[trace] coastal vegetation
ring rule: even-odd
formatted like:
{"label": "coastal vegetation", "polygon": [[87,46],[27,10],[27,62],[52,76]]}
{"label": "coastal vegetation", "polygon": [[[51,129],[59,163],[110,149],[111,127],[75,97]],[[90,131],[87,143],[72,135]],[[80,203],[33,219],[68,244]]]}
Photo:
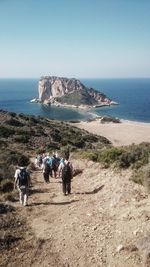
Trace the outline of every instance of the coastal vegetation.
{"label": "coastal vegetation", "polygon": [[120,123],[121,122],[120,119],[110,116],[103,116],[101,119],[101,123],[109,123],[107,122]]}
{"label": "coastal vegetation", "polygon": [[103,149],[96,149],[92,151],[90,150],[86,150],[79,152],[80,156],[96,162],[102,163],[105,168],[107,168],[113,165],[113,167],[118,168],[126,168],[130,167],[133,169],[138,169],[143,166],[147,164],[148,164],[150,155],[150,143],[142,143],[138,145],[134,145],[123,147],[111,147]]}
{"label": "coastal vegetation", "polygon": [[[120,187],[116,188],[115,180],[116,172],[121,182],[125,179],[125,172],[131,171],[130,179],[129,183],[139,183],[140,187],[145,186],[149,194],[150,192],[150,167],[149,163],[150,151],[150,143],[143,143],[136,145],[117,147],[113,147],[111,143],[107,138],[89,133],[74,126],[73,122],[69,123],[51,120],[38,116],[38,117],[21,114],[10,113],[5,111],[0,111],[0,147],[1,151],[0,158],[0,219],[1,229],[0,246],[3,253],[2,258],[3,263],[10,262],[17,266],[16,262],[22,263],[21,257],[14,257],[14,255],[20,255],[20,250],[26,257],[26,262],[36,260],[37,251],[43,253],[43,248],[47,243],[48,252],[51,240],[42,238],[35,238],[32,227],[28,228],[29,221],[39,218],[43,224],[42,217],[45,223],[51,221],[48,217],[49,212],[46,211],[55,208],[54,212],[58,215],[56,222],[60,218],[62,209],[65,214],[65,220],[61,222],[64,229],[66,221],[66,207],[61,203],[67,203],[58,200],[60,196],[57,196],[57,191],[53,192],[56,182],[50,183],[50,188],[46,189],[44,183],[41,183],[41,173],[35,172],[35,165],[29,161],[38,153],[51,152],[57,150],[60,155],[67,151],[72,154],[72,159],[79,164],[74,171],[74,185],[76,178],[81,178],[84,182],[87,181],[85,187],[78,191],[73,195],[74,199],[67,202],[69,206],[74,201],[76,206],[78,202],[78,196],[82,197],[85,201],[81,201],[79,205],[75,210],[79,210],[80,206],[87,203],[87,196],[92,197],[90,201],[92,211],[88,212],[86,216],[90,217],[94,209],[98,205],[92,205],[95,198],[94,194],[100,193],[104,185],[98,186],[101,182],[102,177],[106,179],[106,192],[105,198],[107,198],[109,186],[112,194],[109,198],[109,204],[101,203],[99,209],[99,215],[107,213],[106,222],[108,219],[108,212],[106,207],[102,214],[102,205],[104,204],[108,207],[114,205],[123,196],[128,193],[126,188]],[[20,161],[24,162],[24,166],[28,166],[28,170],[32,173],[33,181],[33,187],[29,198],[33,201],[27,209],[17,209],[15,202],[19,200],[17,192],[13,190],[14,186],[14,176],[15,168]],[[85,208],[81,207],[79,222],[82,228],[82,234],[85,226],[85,217],[84,210],[88,209],[85,205]],[[97,218],[93,215],[90,219],[93,218],[92,228],[88,227],[88,236],[90,230],[93,235],[100,225],[95,224]],[[80,221],[84,214],[84,224]],[[108,235],[109,231],[104,231],[104,236]],[[138,200],[139,196],[136,192],[135,196]],[[38,178],[38,183],[39,187],[35,187]],[[38,193],[38,203],[34,202],[37,198]],[[60,205],[60,211],[56,210]],[[60,266],[55,263],[53,266]],[[97,243],[97,233],[95,239]],[[137,251],[138,244],[135,245]],[[46,190],[50,193],[45,194]],[[87,184],[90,187],[86,189]],[[107,178],[111,184],[109,185]],[[96,210],[95,216],[98,214]],[[72,233],[72,227],[71,230],[70,237]],[[55,201],[52,200],[55,196]],[[38,205],[41,205],[41,210]],[[85,169],[83,172],[83,165]],[[46,196],[48,198],[43,200]],[[69,212],[69,218],[71,217]]]}
{"label": "coastal vegetation", "polygon": [[[142,143],[139,145],[133,145],[125,147],[113,147],[108,139],[102,136],[91,134],[85,130],[81,130],[69,123],[51,120],[39,116],[37,117],[29,115],[12,113],[1,111],[0,114],[1,119],[0,128],[0,146],[1,150],[0,161],[0,192],[9,194],[13,187],[12,184],[14,172],[14,168],[18,163],[20,157],[24,157],[25,166],[29,164],[29,158],[37,153],[50,152],[57,150],[60,154],[67,148],[73,153],[75,157],[84,158],[101,164],[105,168],[113,167],[114,168],[131,168],[134,170],[132,180],[146,186],[146,174],[148,169],[144,168],[149,164],[150,150],[150,143]],[[8,198],[11,196],[8,194]]]}
{"label": "coastal vegetation", "polygon": [[78,107],[78,106],[83,105],[87,105],[92,106],[96,104],[97,103],[95,99],[87,93],[89,92],[85,90],[82,90],[78,91],[74,91],[68,94],[66,94],[63,96],[55,99],[62,104],[65,103],[70,105],[74,105]]}
{"label": "coastal vegetation", "polygon": [[111,145],[109,140],[102,136],[98,136],[89,133],[85,131],[72,126],[68,123],[46,119],[42,117],[38,116],[38,117],[21,114],[10,113],[5,111],[1,111],[0,114],[0,147],[1,151],[0,158],[0,191],[3,193],[9,193],[9,194],[5,195],[5,199],[7,196],[10,200],[10,191],[12,191],[13,187],[13,179],[15,168],[18,164],[20,157],[24,157],[23,158],[26,167],[29,163],[29,158],[37,153],[42,152],[52,152],[56,150],[60,152],[69,147],[69,151],[75,151],[83,149],[93,149],[96,147],[103,148]]}

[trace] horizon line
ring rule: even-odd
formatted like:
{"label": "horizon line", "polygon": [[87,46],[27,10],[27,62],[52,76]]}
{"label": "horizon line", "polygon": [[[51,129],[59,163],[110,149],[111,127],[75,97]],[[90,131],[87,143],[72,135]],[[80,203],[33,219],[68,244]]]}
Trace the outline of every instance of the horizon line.
{"label": "horizon line", "polygon": [[76,79],[150,79],[150,75],[149,77],[144,76],[146,77],[133,77],[135,76],[131,77],[75,77],[77,78],[73,77],[62,76],[54,75],[42,75],[38,77],[0,77],[0,79],[40,79],[42,77],[57,77],[61,78]]}

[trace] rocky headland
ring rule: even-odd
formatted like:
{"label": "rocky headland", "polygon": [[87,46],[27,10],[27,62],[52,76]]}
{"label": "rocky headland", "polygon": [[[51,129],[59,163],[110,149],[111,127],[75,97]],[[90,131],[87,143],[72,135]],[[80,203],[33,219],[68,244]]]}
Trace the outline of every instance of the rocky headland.
{"label": "rocky headland", "polygon": [[118,104],[109,98],[103,93],[96,90],[95,89],[86,87],[85,85],[81,83],[81,81],[74,78],[69,79],[67,78],[52,76],[42,76],[39,81],[38,88],[39,98],[37,99],[31,100],[31,102],[38,102],[49,105],[64,106],[68,106],[82,108],[98,107],[107,105]]}

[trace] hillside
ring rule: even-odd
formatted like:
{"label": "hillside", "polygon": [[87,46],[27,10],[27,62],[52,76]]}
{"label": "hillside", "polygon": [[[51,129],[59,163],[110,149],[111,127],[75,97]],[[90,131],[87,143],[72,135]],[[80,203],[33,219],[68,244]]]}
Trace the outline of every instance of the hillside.
{"label": "hillside", "polygon": [[[32,173],[32,185],[28,207],[21,209],[18,201],[12,204],[14,211],[8,211],[7,215],[12,222],[9,228],[5,221],[6,214],[0,217],[2,221],[1,226],[5,226],[4,230],[7,243],[3,244],[1,259],[1,266],[9,266],[13,267],[18,266],[52,266],[67,266],[71,267],[78,266],[96,267],[99,266],[106,267],[110,266],[125,267],[131,266],[134,267],[149,266],[149,262],[150,236],[149,238],[150,224],[149,201],[148,196],[144,188],[128,180],[131,175],[131,171],[125,171],[117,172],[112,169],[104,169],[98,164],[85,160],[80,161],[72,158],[74,167],[82,169],[83,173],[73,178],[72,186],[72,194],[67,197],[63,196],[61,186],[61,180],[52,178],[49,185],[43,183],[42,173],[38,171]],[[11,238],[13,233],[16,238]]]}
{"label": "hillside", "polygon": [[53,150],[59,149],[67,145],[68,145],[72,148],[91,148],[95,146],[99,146],[103,147],[103,146],[111,144],[107,138],[100,136],[88,133],[87,131],[78,129],[78,128],[62,121],[51,120],[43,117],[38,116],[38,117],[30,115],[11,113],[4,111],[0,111],[0,133],[1,143],[8,145],[10,142],[12,147],[14,144],[18,146],[24,146],[32,150],[37,148]]}
{"label": "hillside", "polygon": [[[31,266],[80,267],[102,266],[125,267],[129,266],[136,267],[150,267],[150,223],[149,202],[150,182],[150,168],[149,164],[150,144],[144,143],[137,146],[114,148],[107,138],[91,134],[67,123],[45,119],[41,117],[28,116],[23,114],[17,114],[0,111],[0,145],[1,149],[0,160],[0,215],[0,239],[1,257],[0,266],[14,267],[19,266]],[[60,153],[69,148],[70,156],[74,169],[74,177],[72,183],[72,193],[69,197],[62,194],[61,178],[51,178],[49,184],[44,184],[41,170],[35,168],[33,163],[37,152],[51,152],[56,150]],[[23,208],[19,204],[17,191],[12,191],[15,167],[18,163],[19,158],[24,157],[31,173],[31,185],[28,206]]]}

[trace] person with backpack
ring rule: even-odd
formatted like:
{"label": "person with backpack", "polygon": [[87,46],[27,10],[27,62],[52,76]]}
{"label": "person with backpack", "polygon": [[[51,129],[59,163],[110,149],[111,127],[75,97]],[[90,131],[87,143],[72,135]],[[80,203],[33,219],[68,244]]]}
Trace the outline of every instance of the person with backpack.
{"label": "person with backpack", "polygon": [[73,177],[73,169],[72,164],[69,160],[69,156],[67,155],[65,155],[65,157],[64,161],[61,162],[59,166],[59,173],[62,173],[62,189],[65,196],[68,194],[68,195],[71,194],[71,181]]}
{"label": "person with backpack", "polygon": [[27,172],[26,167],[22,166],[21,166],[16,169],[14,177],[15,179],[14,185],[14,189],[15,189],[17,185],[17,187],[19,191],[19,195],[20,203],[21,205],[26,206],[27,204],[28,196],[28,192],[30,184],[30,175],[28,171]]}
{"label": "person with backpack", "polygon": [[50,182],[49,177],[50,175],[52,178],[52,170],[49,160],[49,158],[45,158],[43,164],[42,163],[43,177],[45,182],[48,183]]}
{"label": "person with backpack", "polygon": [[59,163],[58,162],[56,155],[55,156],[54,152],[51,158],[51,163],[53,175],[54,178],[57,178],[57,171]]}

